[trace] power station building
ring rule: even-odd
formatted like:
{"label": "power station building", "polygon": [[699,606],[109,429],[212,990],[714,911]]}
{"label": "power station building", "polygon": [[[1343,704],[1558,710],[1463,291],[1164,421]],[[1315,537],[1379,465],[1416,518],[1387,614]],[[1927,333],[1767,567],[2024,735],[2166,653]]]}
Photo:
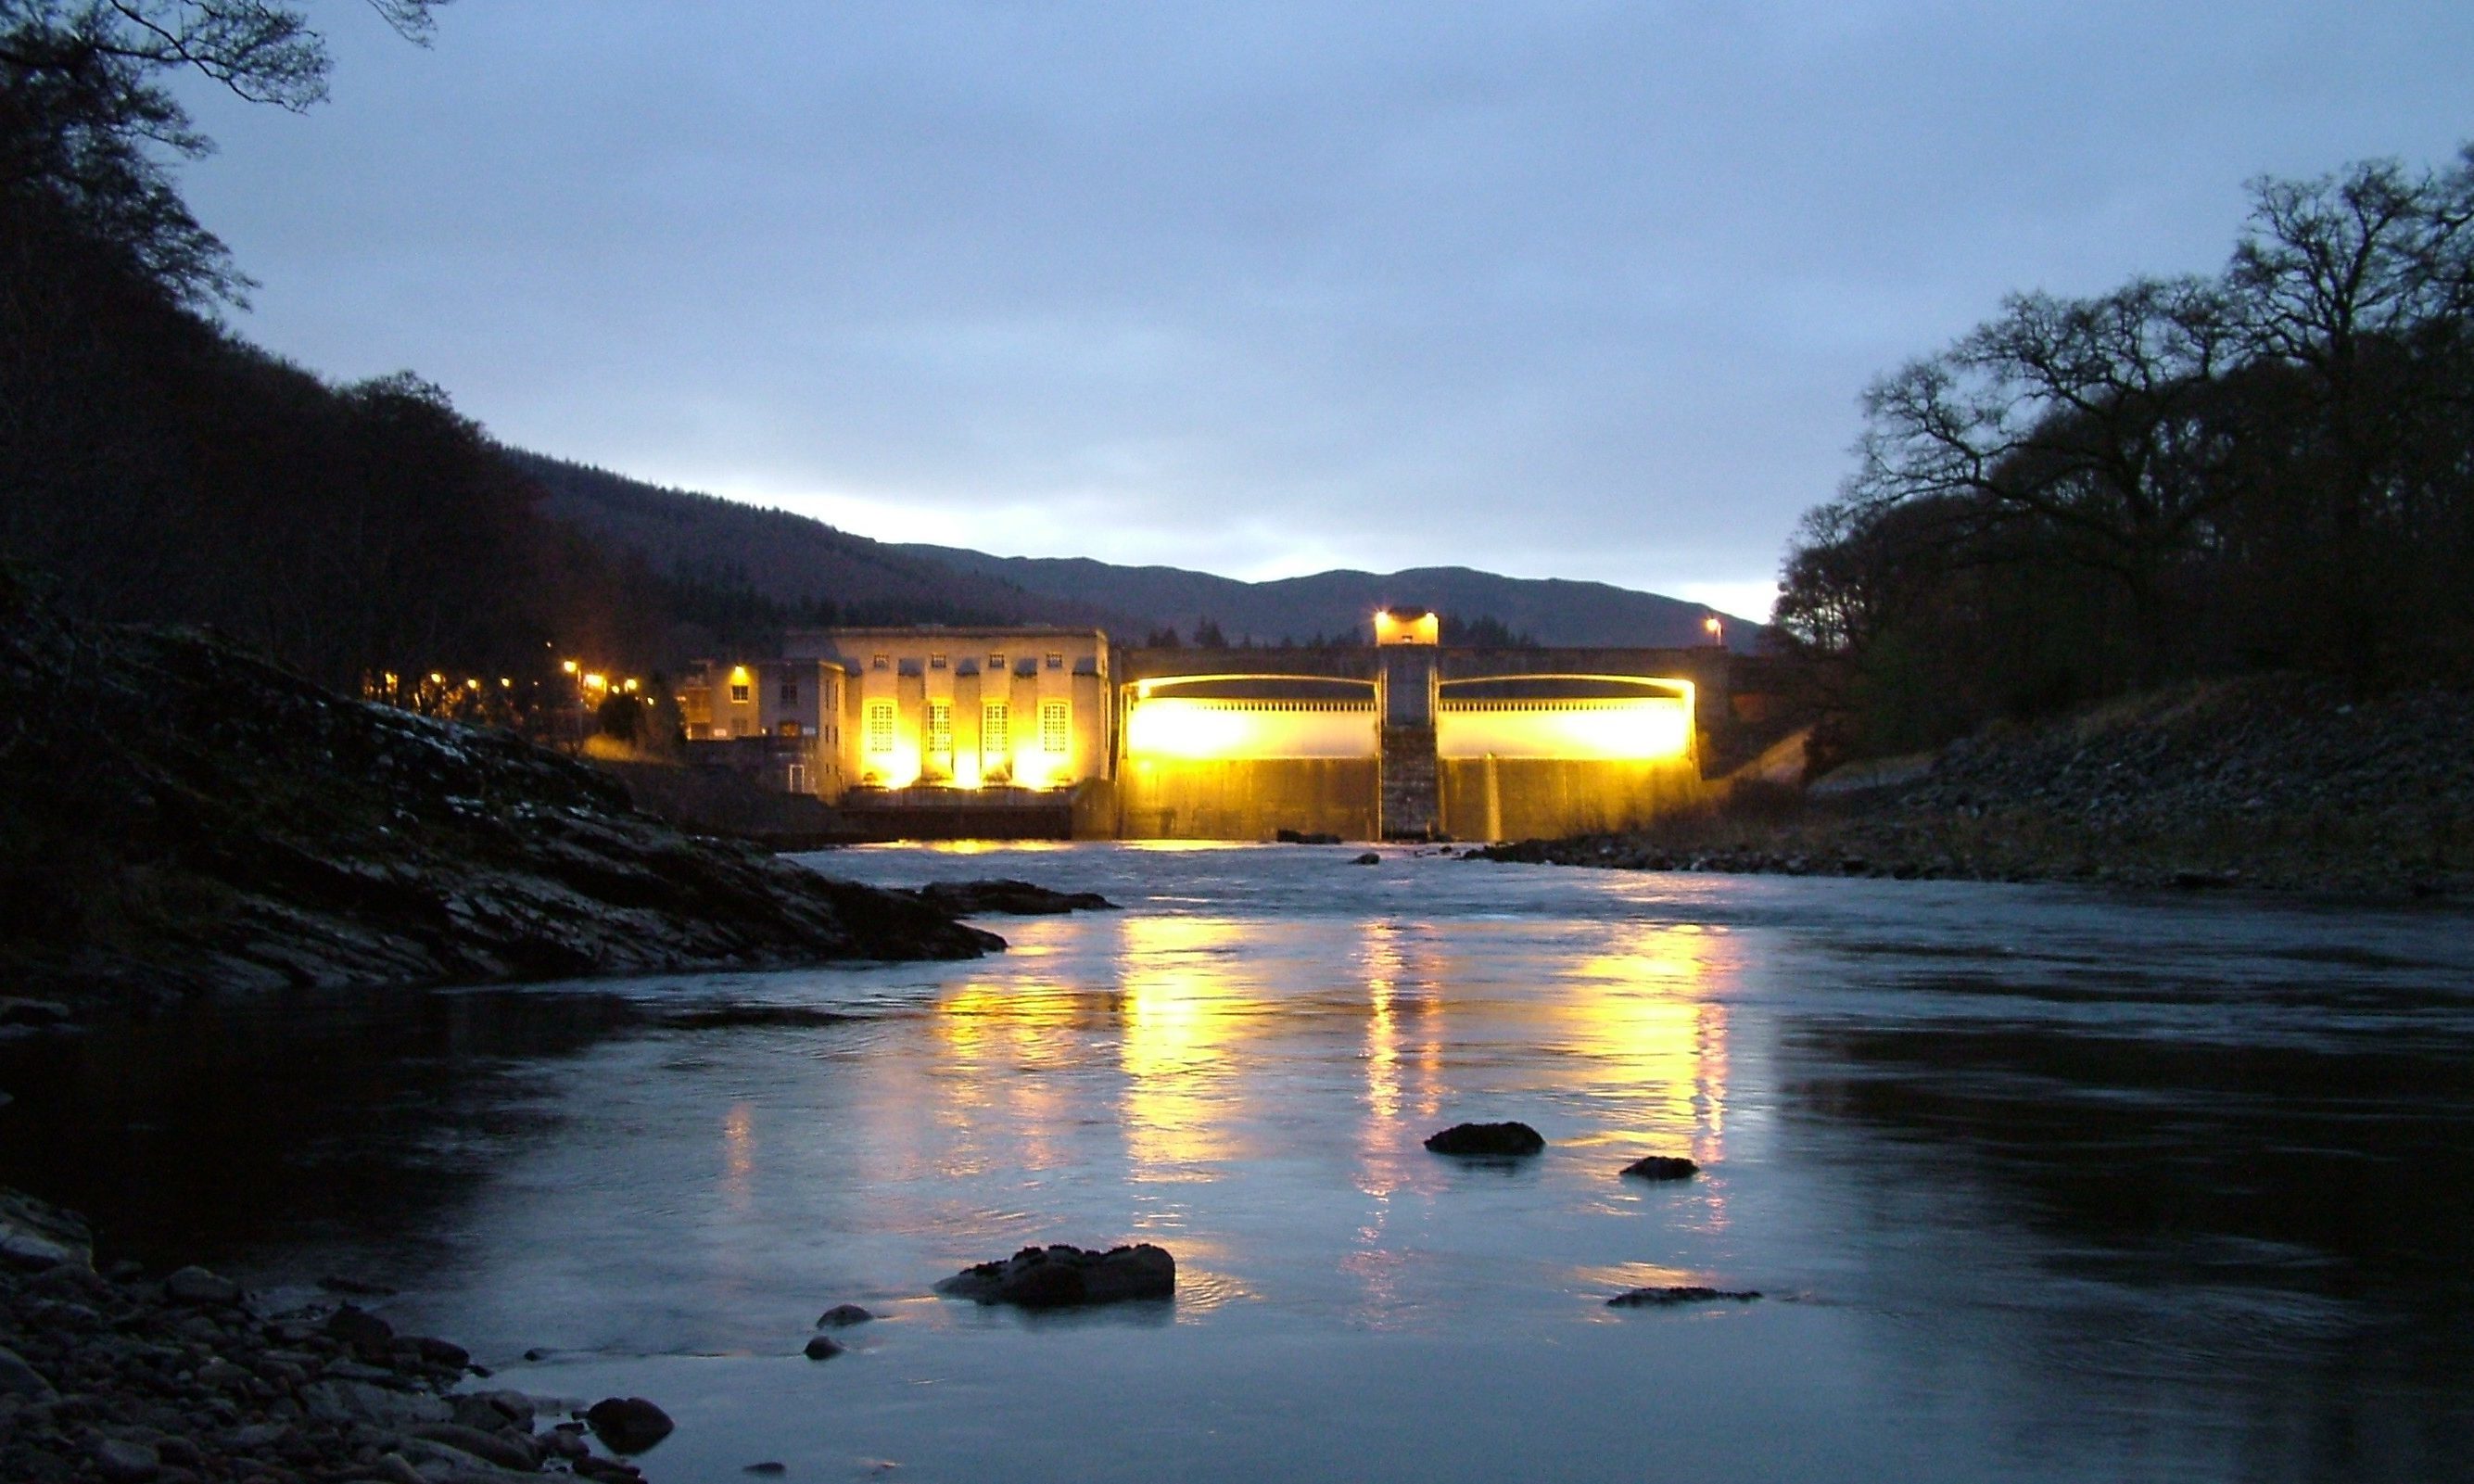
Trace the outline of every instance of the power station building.
{"label": "power station building", "polygon": [[1724,648],[1443,647],[1435,616],[1419,609],[1377,613],[1372,645],[1306,649],[1121,647],[1095,629],[844,628],[792,633],[780,659],[698,666],[679,695],[691,750],[768,777],[771,786],[819,797],[891,836],[1020,833],[1096,838],[1259,839],[1286,831],[1349,839],[1506,839],[1627,827],[1702,797],[1702,763],[1711,741],[1733,725]]}

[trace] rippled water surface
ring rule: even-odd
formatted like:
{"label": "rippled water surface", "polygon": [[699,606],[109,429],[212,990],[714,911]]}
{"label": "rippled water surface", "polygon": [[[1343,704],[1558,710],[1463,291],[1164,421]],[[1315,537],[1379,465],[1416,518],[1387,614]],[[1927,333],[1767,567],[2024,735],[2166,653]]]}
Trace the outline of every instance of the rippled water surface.
{"label": "rippled water surface", "polygon": [[[643,1464],[657,1483],[726,1478],[765,1458],[800,1478],[1020,1479],[2440,1479],[2474,1477],[2474,932],[2468,916],[1975,885],[1603,873],[1306,848],[1074,846],[982,851],[877,848],[812,858],[820,868],[885,884],[1002,874],[1108,893],[1125,912],[990,921],[1013,949],[982,961],[261,1005],[0,1058],[0,1172],[85,1205],[143,1257],[209,1256],[268,1285],[341,1270],[398,1284],[397,1323],[456,1337],[534,1393],[652,1396],[681,1425]],[[930,1298],[936,1277],[1031,1242],[1158,1241],[1179,1258],[1176,1302],[1031,1317]],[[1452,1121],[1529,1121],[1550,1149],[1515,1168],[1443,1159],[1419,1140]],[[1761,1290],[1757,1304],[1616,1311],[1610,1295],[1664,1282]],[[852,1301],[882,1313],[827,1363],[798,1355],[817,1312]],[[1707,1172],[1689,1184],[1647,1185],[1615,1173],[1646,1153],[1689,1154]],[[783,1009],[769,1025],[685,1012],[752,1003]]]}

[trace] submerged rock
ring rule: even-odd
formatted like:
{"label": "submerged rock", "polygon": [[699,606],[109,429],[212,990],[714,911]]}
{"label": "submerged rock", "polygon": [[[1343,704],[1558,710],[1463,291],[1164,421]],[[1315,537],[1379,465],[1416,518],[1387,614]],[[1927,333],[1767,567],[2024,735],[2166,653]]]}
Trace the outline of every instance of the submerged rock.
{"label": "submerged rock", "polygon": [[1750,1302],[1763,1297],[1760,1292],[1749,1290],[1723,1290],[1698,1285],[1671,1285],[1635,1288],[1609,1300],[1607,1305],[1615,1307],[1671,1306],[1691,1303],[1717,1302]]}
{"label": "submerged rock", "polygon": [[826,1359],[846,1352],[847,1347],[827,1335],[819,1333],[812,1336],[806,1343],[803,1351],[807,1358],[813,1360]]}
{"label": "submerged rock", "polygon": [[1637,1160],[1621,1171],[1623,1176],[1654,1180],[1689,1180],[1699,1173],[1700,1168],[1695,1161],[1682,1156],[1651,1156]]}
{"label": "submerged rock", "polygon": [[1538,1155],[1545,1148],[1545,1140],[1535,1129],[1519,1121],[1459,1124],[1426,1137],[1423,1147],[1435,1153],[1457,1156],[1521,1156]]}
{"label": "submerged rock", "polygon": [[651,1448],[673,1431],[675,1423],[658,1405],[643,1398],[606,1398],[588,1408],[584,1418],[594,1433],[614,1452],[636,1453]]}
{"label": "submerged rock", "polygon": [[816,1322],[817,1327],[843,1327],[868,1322],[875,1317],[871,1312],[857,1304],[843,1303],[830,1308],[820,1315]]}
{"label": "submerged rock", "polygon": [[1071,1306],[1174,1297],[1176,1271],[1173,1255],[1153,1244],[1139,1244],[1102,1252],[1059,1244],[1043,1248],[1026,1247],[1009,1259],[975,1265],[934,1285],[937,1293],[985,1303],[1007,1303],[1035,1308]]}
{"label": "submerged rock", "polygon": [[1351,864],[1358,865],[1380,865],[1382,858],[1377,852],[1368,851],[1353,858]]}
{"label": "submerged rock", "polygon": [[1016,879],[999,878],[963,882],[934,882],[918,888],[917,897],[928,906],[956,917],[991,914],[1033,915],[1065,913],[1070,912],[1117,910],[1117,905],[1096,892],[1063,892]]}

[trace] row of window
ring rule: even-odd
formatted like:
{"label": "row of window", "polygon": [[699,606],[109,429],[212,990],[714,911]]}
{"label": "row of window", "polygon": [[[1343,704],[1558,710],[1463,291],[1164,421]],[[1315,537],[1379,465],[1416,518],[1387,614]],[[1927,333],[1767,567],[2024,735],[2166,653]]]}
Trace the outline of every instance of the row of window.
{"label": "row of window", "polygon": [[[896,704],[888,699],[866,702],[863,734],[866,750],[872,754],[890,754],[895,750]],[[1038,714],[1039,751],[1062,755],[1070,748],[1070,705],[1063,701],[1041,702]],[[981,751],[989,756],[1008,755],[1011,751],[1010,708],[1007,703],[989,702],[982,708]],[[926,705],[924,750],[932,756],[950,755],[954,750],[951,704],[934,700]]]}
{"label": "row of window", "polygon": [[[1044,655],[1043,664],[1049,670],[1062,670],[1065,667],[1065,656],[1063,652],[1052,651]],[[992,652],[987,655],[986,669],[991,671],[1002,671],[1006,667],[1007,656],[1002,652]],[[928,657],[928,668],[936,671],[949,669],[949,656],[944,653],[931,653]],[[871,656],[871,669],[885,670],[892,668],[892,658],[889,654],[878,653]]]}

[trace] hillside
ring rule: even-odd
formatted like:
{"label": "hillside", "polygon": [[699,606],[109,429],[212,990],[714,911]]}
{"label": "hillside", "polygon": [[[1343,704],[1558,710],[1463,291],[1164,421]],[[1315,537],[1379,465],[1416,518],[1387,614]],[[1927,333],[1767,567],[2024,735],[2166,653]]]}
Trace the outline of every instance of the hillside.
{"label": "hillside", "polygon": [[741,585],[788,608],[830,602],[845,621],[933,621],[1015,623],[1103,623],[1122,617],[1066,598],[1033,594],[996,576],[956,568],[928,555],[844,532],[812,518],[638,481],[601,470],[508,448],[503,457],[548,493],[542,512],[640,556],[658,576]]}
{"label": "hillside", "polygon": [[[1047,596],[1080,596],[1084,600],[1137,616],[1149,626],[1173,626],[1189,633],[1200,619],[1213,620],[1231,641],[1304,640],[1318,633],[1335,636],[1365,628],[1374,608],[1390,605],[1420,606],[1462,618],[1492,617],[1547,645],[1686,646],[1707,643],[1704,622],[1716,610],[1678,599],[1593,582],[1514,578],[1459,567],[1414,569],[1387,574],[1345,570],[1253,583],[1168,567],[1121,567],[1087,559],[997,557],[960,548],[908,544],[895,548]],[[1721,614],[1731,646],[1747,652],[1758,644],[1758,623]]]}
{"label": "hillside", "polygon": [[593,768],[518,740],[335,696],[234,647],[186,630],[74,623],[35,605],[0,570],[0,981],[10,994],[150,1001],[196,991],[524,979],[714,966],[974,956],[997,941],[902,897],[834,880],[748,847],[691,838],[630,809],[620,787]]}
{"label": "hillside", "polygon": [[[1419,605],[1466,619],[1491,617],[1547,645],[1693,645],[1706,642],[1707,606],[1600,583],[1514,578],[1463,568],[1420,569],[1387,574],[1344,570],[1256,584],[1177,568],[1118,566],[1085,558],[1018,558],[922,544],[888,544],[856,536],[807,517],[644,483],[610,472],[509,449],[504,456],[549,493],[545,512],[641,556],[657,575],[740,585],[788,608],[829,601],[842,620],[1092,624],[1131,640],[1162,627],[1189,634],[1201,619],[1214,620],[1231,641],[1299,641],[1360,631],[1377,605]],[[1748,651],[1758,643],[1758,624],[1724,615],[1730,646]]]}
{"label": "hillside", "polygon": [[1802,805],[1778,789],[1752,786],[1727,809],[1675,819],[1637,836],[1522,842],[1488,852],[1498,859],[1644,868],[2096,882],[2135,886],[2228,886],[2373,896],[2459,896],[2474,886],[2474,757],[2463,744],[2474,732],[2474,692],[2434,686],[2357,699],[2334,682],[2291,674],[2171,686],[2034,725],[1999,724],[1945,748],[1928,769],[1898,784]]}

